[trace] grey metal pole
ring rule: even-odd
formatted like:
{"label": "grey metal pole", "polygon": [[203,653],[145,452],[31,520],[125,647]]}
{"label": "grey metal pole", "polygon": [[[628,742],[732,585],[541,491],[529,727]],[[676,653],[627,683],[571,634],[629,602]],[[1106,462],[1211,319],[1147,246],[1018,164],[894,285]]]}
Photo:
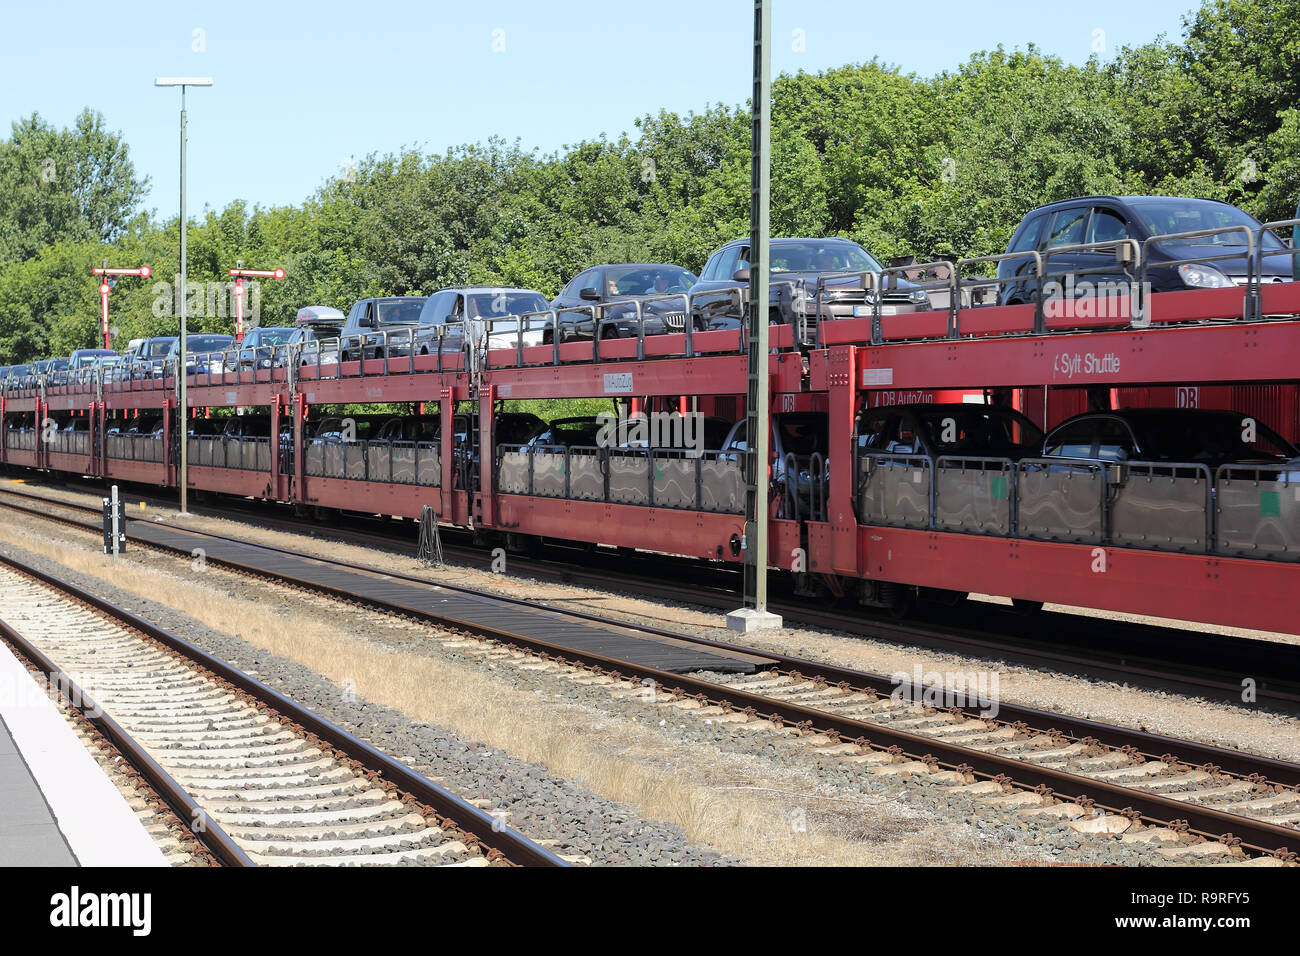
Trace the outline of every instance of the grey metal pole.
{"label": "grey metal pole", "polygon": [[186,87],[182,84],[181,89],[180,187],[180,267],[179,290],[179,352],[177,370],[179,398],[179,474],[180,514],[187,515],[187,492],[188,488],[187,461],[188,442],[187,437],[188,415],[186,387],[187,323],[187,291],[186,178],[187,117],[185,106]]}
{"label": "grey metal pole", "polygon": [[766,612],[767,588],[769,472],[769,245],[770,191],[770,52],[771,10],[766,0],[755,0],[755,63],[753,93],[752,172],[750,268],[750,332],[747,435],[750,439],[750,481],[747,490],[747,584],[746,605]]}
{"label": "grey metal pole", "polygon": [[749,287],[747,428],[745,538],[745,603],[741,611],[728,616],[728,627],[742,631],[781,626],[781,617],[767,612],[767,572],[768,566],[770,426],[769,407],[769,243],[770,209],[770,75],[771,9],[767,0],[755,0],[752,112],[750,278]]}

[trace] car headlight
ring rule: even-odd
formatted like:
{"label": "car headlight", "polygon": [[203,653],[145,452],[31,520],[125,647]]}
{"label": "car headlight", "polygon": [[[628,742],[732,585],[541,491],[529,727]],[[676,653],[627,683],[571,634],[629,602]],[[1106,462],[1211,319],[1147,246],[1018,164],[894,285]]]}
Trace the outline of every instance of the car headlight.
{"label": "car headlight", "polygon": [[914,289],[909,294],[910,302],[919,310],[927,310],[931,308],[931,302],[930,297],[927,291],[923,289]]}
{"label": "car headlight", "polygon": [[1215,267],[1205,264],[1190,263],[1179,266],[1178,273],[1185,285],[1194,288],[1226,288],[1233,287],[1234,283],[1223,273]]}

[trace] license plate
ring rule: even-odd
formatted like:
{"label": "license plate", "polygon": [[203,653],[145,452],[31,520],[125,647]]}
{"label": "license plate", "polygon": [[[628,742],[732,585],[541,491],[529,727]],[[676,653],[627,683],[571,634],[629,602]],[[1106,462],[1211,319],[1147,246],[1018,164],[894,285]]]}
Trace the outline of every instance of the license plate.
{"label": "license plate", "polygon": [[853,307],[853,315],[856,317],[870,317],[872,314],[872,307],[868,305],[857,305]]}
{"label": "license plate", "polygon": [[898,307],[887,305],[881,306],[881,315],[893,315],[898,314]]}

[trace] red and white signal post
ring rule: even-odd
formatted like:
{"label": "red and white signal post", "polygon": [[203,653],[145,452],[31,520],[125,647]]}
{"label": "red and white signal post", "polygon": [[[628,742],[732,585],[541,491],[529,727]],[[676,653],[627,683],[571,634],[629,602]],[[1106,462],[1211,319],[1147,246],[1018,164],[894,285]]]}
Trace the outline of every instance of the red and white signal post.
{"label": "red and white signal post", "polygon": [[116,283],[116,278],[120,276],[134,276],[144,278],[150,277],[152,273],[150,267],[146,266],[135,268],[110,268],[105,261],[105,266],[91,269],[93,274],[101,277],[99,288],[101,299],[101,324],[105,349],[111,349],[111,343],[108,300],[110,291]]}
{"label": "red and white signal post", "polygon": [[243,268],[241,259],[237,267],[229,270],[229,275],[235,278],[234,296],[235,300],[235,335],[236,341],[242,341],[243,333],[243,311],[245,292],[245,279],[256,278],[264,278],[280,280],[285,279],[285,271],[282,267],[271,270],[256,270]]}

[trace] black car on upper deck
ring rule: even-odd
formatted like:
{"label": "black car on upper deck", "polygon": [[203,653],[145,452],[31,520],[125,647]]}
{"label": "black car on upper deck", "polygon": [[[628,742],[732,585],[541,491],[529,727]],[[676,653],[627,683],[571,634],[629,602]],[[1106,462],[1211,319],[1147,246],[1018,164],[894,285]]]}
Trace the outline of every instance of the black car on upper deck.
{"label": "black car on upper deck", "polygon": [[[1108,249],[1051,253],[1054,248],[1134,240],[1141,246],[1146,240],[1147,279],[1153,292],[1206,288],[1226,288],[1245,284],[1252,270],[1243,228],[1255,232],[1262,225],[1254,217],[1232,205],[1215,200],[1162,196],[1100,196],[1079,197],[1042,206],[1026,215],[1008,243],[1007,253],[1037,252],[1047,256],[1042,272],[1058,284],[1074,275],[1096,286],[1107,282],[1127,286],[1138,277]],[[1040,293],[1032,256],[998,262],[999,298],[1002,305],[1034,302]],[[1294,275],[1293,261],[1284,243],[1271,233],[1264,234],[1261,246],[1262,282],[1290,281]],[[1155,237],[1205,230],[1230,230],[1202,236],[1173,238],[1162,241]],[[1173,265],[1176,261],[1207,256],[1225,256],[1217,261]]]}
{"label": "black car on upper deck", "polygon": [[[865,293],[859,277],[841,273],[882,273],[883,265],[858,243],[839,237],[817,238],[782,238],[770,240],[769,314],[772,324],[795,324],[805,315],[811,330],[819,320],[871,316],[877,293]],[[744,317],[736,287],[747,287],[750,280],[750,239],[744,238],[729,242],[711,255],[691,291],[691,307],[697,328],[713,330],[739,327]],[[879,305],[884,315],[930,310],[932,304],[926,291],[900,277],[892,289],[885,290]]]}
{"label": "black car on upper deck", "polygon": [[571,280],[549,305],[554,309],[580,309],[558,315],[556,333],[561,341],[590,340],[597,334],[602,338],[634,337],[638,334],[637,305],[641,306],[645,336],[684,331],[686,318],[684,294],[696,283],[696,276],[682,267],[670,264],[626,263],[596,266],[585,270]]}
{"label": "black car on upper deck", "polygon": [[389,355],[408,355],[427,296],[391,296],[362,299],[353,304],[340,332],[342,361],[355,361],[362,357],[375,358],[384,355],[386,346]]}

